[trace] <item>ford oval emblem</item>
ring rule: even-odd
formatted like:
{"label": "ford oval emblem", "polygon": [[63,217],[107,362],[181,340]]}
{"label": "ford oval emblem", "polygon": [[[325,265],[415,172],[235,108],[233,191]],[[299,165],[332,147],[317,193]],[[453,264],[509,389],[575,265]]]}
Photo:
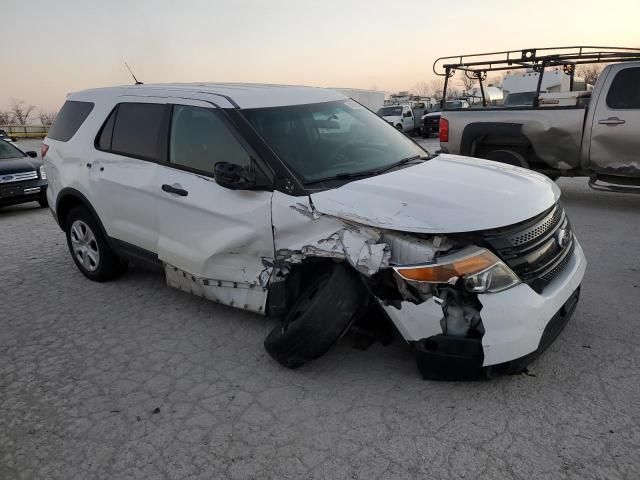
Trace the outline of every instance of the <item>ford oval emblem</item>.
{"label": "ford oval emblem", "polygon": [[563,248],[568,244],[569,240],[569,233],[566,229],[562,228],[560,228],[557,232],[555,238],[557,243],[560,248]]}
{"label": "ford oval emblem", "polygon": [[5,181],[9,181],[13,179],[13,176],[9,175],[10,176],[6,176],[2,177],[2,180]]}

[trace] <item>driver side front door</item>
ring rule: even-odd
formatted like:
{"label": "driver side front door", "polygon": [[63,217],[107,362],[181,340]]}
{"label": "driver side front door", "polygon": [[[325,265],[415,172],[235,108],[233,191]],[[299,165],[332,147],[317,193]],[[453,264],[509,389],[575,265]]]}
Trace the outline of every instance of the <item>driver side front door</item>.
{"label": "driver side front door", "polygon": [[266,280],[259,278],[265,270],[263,259],[273,259],[273,238],[271,220],[271,191],[230,190],[221,186],[214,179],[214,164],[222,161],[256,169],[255,161],[256,157],[225,117],[224,112],[204,102],[181,100],[181,104],[172,105],[167,162],[158,166],[156,176],[156,193],[159,199],[158,206],[159,237],[158,257],[164,264],[168,284],[223,304],[263,313],[267,297]]}

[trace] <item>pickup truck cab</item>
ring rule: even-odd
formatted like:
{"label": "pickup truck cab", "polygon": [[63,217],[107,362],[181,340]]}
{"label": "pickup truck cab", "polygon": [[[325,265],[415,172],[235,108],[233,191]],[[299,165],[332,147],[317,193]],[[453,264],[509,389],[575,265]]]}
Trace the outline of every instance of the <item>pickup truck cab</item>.
{"label": "pickup truck cab", "polygon": [[465,378],[519,371],[550,344],[573,314],[587,262],[559,200],[560,190],[545,176],[492,162],[449,155],[433,156],[362,105],[332,90],[307,87],[230,84],[124,86],[71,93],[42,147],[50,186],[47,193],[53,215],[65,233],[70,255],[80,272],[90,280],[107,282],[123,274],[129,262],[159,266],[169,285],[212,301],[275,318],[275,326],[264,342],[269,355],[291,369],[323,355],[356,321],[361,328],[371,327],[377,318],[395,327],[403,339],[415,348],[420,370],[427,378]]}
{"label": "pickup truck cab", "polygon": [[631,61],[607,65],[599,76],[592,92],[573,92],[562,94],[540,94],[536,100],[536,92],[506,97],[505,106],[442,111],[440,127],[440,144],[443,152],[483,158],[539,171],[553,178],[564,176],[589,176],[591,187],[602,190],[624,192],[640,192],[640,158],[637,153],[640,147],[640,62]]}

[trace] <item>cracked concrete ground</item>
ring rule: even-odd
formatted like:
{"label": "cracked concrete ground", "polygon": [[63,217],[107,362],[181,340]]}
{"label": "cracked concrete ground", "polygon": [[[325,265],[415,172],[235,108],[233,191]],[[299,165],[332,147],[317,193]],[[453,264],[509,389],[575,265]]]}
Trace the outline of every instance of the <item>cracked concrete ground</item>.
{"label": "cracked concrete ground", "polygon": [[471,384],[421,381],[410,349],[398,341],[389,347],[375,345],[364,352],[353,349],[348,335],[324,358],[293,372],[281,367],[268,357],[261,343],[273,324],[261,317],[208,302],[164,286],[162,275],[134,268],[118,281],[103,284],[91,283],[77,271],[67,252],[64,236],[47,211],[30,204],[0,210],[0,480],[26,479],[325,478],[623,479],[638,479],[640,470],[640,198],[589,191],[585,179],[561,180],[564,203],[589,260],[580,303],[571,322],[545,355],[530,366],[530,374]]}

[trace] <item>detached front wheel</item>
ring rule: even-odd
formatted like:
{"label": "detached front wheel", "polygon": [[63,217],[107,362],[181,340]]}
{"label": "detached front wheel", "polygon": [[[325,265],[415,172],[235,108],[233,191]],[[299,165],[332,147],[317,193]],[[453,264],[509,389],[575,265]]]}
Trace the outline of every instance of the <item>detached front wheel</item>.
{"label": "detached front wheel", "polygon": [[308,361],[318,358],[328,351],[331,346],[340,339],[367,304],[368,292],[355,271],[345,264],[336,264],[328,268],[310,280],[281,323],[274,328],[263,342],[267,351],[276,361],[289,368],[296,368]]}

